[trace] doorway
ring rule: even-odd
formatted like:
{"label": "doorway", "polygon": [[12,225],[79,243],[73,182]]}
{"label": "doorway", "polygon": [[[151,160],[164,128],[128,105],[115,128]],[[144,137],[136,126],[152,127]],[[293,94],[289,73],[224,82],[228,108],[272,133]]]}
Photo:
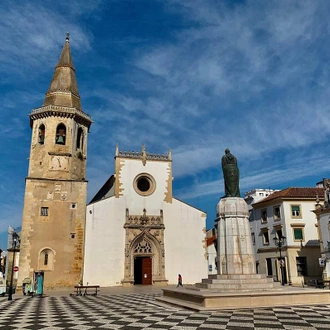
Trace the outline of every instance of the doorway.
{"label": "doorway", "polygon": [[136,285],[140,284],[145,285],[151,285],[152,283],[152,258],[150,257],[134,257],[134,284]]}
{"label": "doorway", "polygon": [[267,275],[268,277],[272,277],[273,275],[272,260],[271,258],[266,258]]}

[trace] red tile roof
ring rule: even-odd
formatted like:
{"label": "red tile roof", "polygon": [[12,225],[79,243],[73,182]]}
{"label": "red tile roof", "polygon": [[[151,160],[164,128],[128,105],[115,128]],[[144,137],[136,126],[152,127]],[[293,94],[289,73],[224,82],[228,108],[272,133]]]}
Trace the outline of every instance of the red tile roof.
{"label": "red tile roof", "polygon": [[216,236],[214,235],[208,238],[207,239],[207,246],[209,246],[213,244],[214,244],[214,243],[216,240]]}
{"label": "red tile roof", "polygon": [[320,200],[324,200],[324,189],[322,188],[310,188],[294,187],[290,187],[283,190],[274,192],[267,197],[260,201],[252,205],[264,204],[263,203],[273,200],[278,199],[284,199],[288,200],[293,199],[316,199],[317,194]]}

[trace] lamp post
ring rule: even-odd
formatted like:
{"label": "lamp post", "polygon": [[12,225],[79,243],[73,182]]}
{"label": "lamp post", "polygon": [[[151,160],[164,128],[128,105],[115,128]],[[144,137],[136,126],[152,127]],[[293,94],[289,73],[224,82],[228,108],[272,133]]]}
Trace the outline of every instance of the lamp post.
{"label": "lamp post", "polygon": [[11,269],[11,273],[10,284],[8,294],[8,301],[12,300],[13,288],[13,278],[15,262],[15,257],[16,247],[19,240],[19,235],[15,232],[13,232],[12,235],[12,242],[13,260]]}
{"label": "lamp post", "polygon": [[2,268],[2,254],[3,250],[1,248],[0,251],[0,273],[3,273]]}
{"label": "lamp post", "polygon": [[283,247],[285,243],[286,237],[283,236],[279,237],[275,236],[273,240],[274,240],[274,244],[278,247],[280,255],[279,259],[280,261],[281,280],[281,285],[285,286],[284,285],[285,280],[284,273],[284,259],[282,259],[282,255],[281,253],[282,247]]}

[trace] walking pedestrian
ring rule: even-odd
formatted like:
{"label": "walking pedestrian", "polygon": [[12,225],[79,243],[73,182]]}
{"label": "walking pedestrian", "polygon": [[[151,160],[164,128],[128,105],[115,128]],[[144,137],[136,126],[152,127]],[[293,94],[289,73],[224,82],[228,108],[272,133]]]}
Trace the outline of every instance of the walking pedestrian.
{"label": "walking pedestrian", "polygon": [[178,282],[177,287],[182,286],[183,288],[182,282],[182,278],[181,274],[178,274]]}

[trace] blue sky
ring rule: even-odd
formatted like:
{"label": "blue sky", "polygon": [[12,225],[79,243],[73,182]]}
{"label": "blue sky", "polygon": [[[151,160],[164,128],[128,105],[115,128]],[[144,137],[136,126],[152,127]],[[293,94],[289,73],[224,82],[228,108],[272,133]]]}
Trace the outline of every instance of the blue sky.
{"label": "blue sky", "polygon": [[330,1],[283,1],[158,0],[118,0],[68,1],[2,0],[0,6],[0,89],[2,130],[0,134],[1,150],[0,177],[1,210],[0,227],[0,247],[5,248],[7,227],[20,227],[31,134],[28,113],[42,104],[65,40],[65,32],[70,31],[70,42],[83,109],[95,122],[91,128],[88,144],[88,201],[113,172],[115,147],[117,142],[121,150],[140,150],[144,142],[148,152],[165,153],[170,147],[173,156],[174,196],[208,212],[208,228],[212,227],[215,216],[215,207],[223,193],[223,183],[220,160],[227,146],[238,159],[241,176],[241,193],[256,188],[282,189],[291,186],[313,186],[324,177],[329,177],[330,93],[329,77],[330,59]]}

